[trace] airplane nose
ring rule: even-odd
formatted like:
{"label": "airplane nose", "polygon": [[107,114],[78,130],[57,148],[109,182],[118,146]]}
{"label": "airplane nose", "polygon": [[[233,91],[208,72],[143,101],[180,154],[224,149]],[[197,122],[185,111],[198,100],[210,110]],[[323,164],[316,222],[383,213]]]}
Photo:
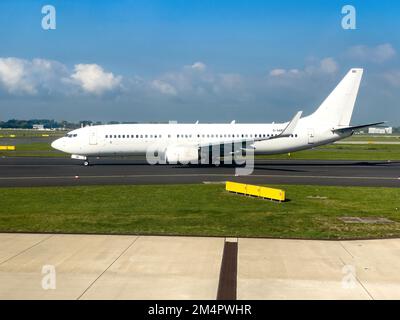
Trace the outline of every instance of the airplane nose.
{"label": "airplane nose", "polygon": [[56,140],[51,143],[51,147],[57,150],[60,150],[61,145],[61,141],[60,140],[62,139],[58,139]]}

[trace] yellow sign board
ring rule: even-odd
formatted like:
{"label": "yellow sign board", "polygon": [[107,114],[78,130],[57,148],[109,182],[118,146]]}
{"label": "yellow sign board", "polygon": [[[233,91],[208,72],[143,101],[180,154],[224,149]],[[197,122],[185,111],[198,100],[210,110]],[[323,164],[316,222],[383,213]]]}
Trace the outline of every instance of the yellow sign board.
{"label": "yellow sign board", "polygon": [[271,199],[279,201],[285,201],[285,192],[284,190],[272,188],[253,185],[233,182],[227,181],[226,184],[226,190],[232,192],[259,197]]}
{"label": "yellow sign board", "polygon": [[6,150],[11,151],[16,149],[15,146],[0,146],[0,150],[2,151]]}

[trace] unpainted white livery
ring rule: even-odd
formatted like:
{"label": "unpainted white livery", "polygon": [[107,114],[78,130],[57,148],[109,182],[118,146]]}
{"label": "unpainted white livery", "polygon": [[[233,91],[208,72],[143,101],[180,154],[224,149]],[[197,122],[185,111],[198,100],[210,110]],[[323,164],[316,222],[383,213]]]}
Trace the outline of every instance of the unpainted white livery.
{"label": "unpainted white livery", "polygon": [[284,123],[258,124],[238,124],[233,121],[227,124],[124,124],[89,126],[71,131],[65,136],[53,142],[51,147],[70,154],[72,158],[84,160],[85,166],[89,164],[88,157],[96,157],[136,155],[148,154],[150,149],[158,151],[166,163],[185,163],[198,161],[201,148],[242,144],[251,149],[256,154],[279,154],[293,152],[331,143],[347,137],[353,134],[354,130],[382,123],[374,123],[356,126],[349,126],[364,69],[352,68],[315,112],[308,116],[301,118],[302,112],[298,112],[291,121]]}

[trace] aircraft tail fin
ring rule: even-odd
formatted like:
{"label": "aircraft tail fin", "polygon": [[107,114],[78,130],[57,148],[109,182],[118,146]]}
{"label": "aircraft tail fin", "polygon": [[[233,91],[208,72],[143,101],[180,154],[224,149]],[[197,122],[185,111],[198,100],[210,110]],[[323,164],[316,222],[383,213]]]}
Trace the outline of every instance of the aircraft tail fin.
{"label": "aircraft tail fin", "polygon": [[334,127],[341,126],[349,126],[353,111],[359,88],[363,72],[363,69],[359,68],[352,68],[319,107],[310,117],[319,122],[328,123]]}

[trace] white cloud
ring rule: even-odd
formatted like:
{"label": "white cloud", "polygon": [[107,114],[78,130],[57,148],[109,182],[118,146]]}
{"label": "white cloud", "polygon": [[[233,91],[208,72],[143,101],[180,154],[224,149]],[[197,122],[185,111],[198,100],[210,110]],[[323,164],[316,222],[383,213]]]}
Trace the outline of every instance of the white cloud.
{"label": "white cloud", "polygon": [[400,88],[400,70],[392,70],[394,71],[390,71],[383,74],[383,78],[392,86]]}
{"label": "white cloud", "polygon": [[170,95],[176,95],[177,93],[176,89],[170,84],[164,81],[156,79],[151,82],[151,86],[158,91],[163,94]]}
{"label": "white cloud", "polygon": [[270,75],[273,76],[279,76],[283,75],[287,73],[287,70],[283,69],[281,69],[277,68],[279,69],[274,69],[270,71]]}
{"label": "white cloud", "polygon": [[121,83],[122,76],[116,76],[110,72],[105,72],[103,68],[96,64],[77,64],[74,68],[74,73],[70,76],[73,81],[79,85],[85,92],[97,94],[101,94],[107,91],[113,90],[118,87]]}
{"label": "white cloud", "polygon": [[325,58],[320,61],[320,71],[324,73],[331,74],[336,73],[337,69],[338,71],[338,66],[336,62],[333,58],[329,57],[330,58]]}
{"label": "white cloud", "polygon": [[234,90],[239,89],[242,83],[242,78],[239,74],[231,73],[215,73],[208,69],[205,63],[201,62],[196,62],[192,64],[184,66],[180,70],[166,73],[159,76],[150,82],[150,87],[158,92],[162,94],[173,96],[178,95],[195,95],[218,94],[227,90]]}
{"label": "white cloud", "polygon": [[396,55],[396,51],[391,44],[387,43],[385,44],[378,45],[374,47],[369,47],[364,45],[360,45],[354,46],[349,49],[347,53],[350,57],[364,61],[368,61],[378,63],[382,63],[387,61],[391,59]]}
{"label": "white cloud", "polygon": [[223,74],[220,74],[219,77],[220,82],[223,87],[230,89],[234,89],[240,87],[242,84],[243,80],[241,75],[232,73],[227,73]]}
{"label": "white cloud", "polygon": [[202,62],[196,62],[192,64],[193,65],[187,66],[190,68],[197,71],[204,71],[206,69],[206,65]]}
{"label": "white cloud", "polygon": [[301,70],[296,68],[290,69],[279,68],[273,69],[269,72],[269,76],[273,78],[296,78],[300,76],[304,77],[307,76],[325,75],[334,74],[339,70],[338,65],[336,61],[331,57],[327,57],[320,60],[314,60],[309,63],[305,68]]}
{"label": "white cloud", "polygon": [[96,64],[76,64],[72,74],[66,66],[59,62],[45,59],[35,59],[29,60],[12,57],[7,58],[0,58],[0,87],[10,94],[15,95],[23,95],[50,94],[54,93],[69,94],[77,87],[81,88],[85,92],[95,94],[100,94],[106,91],[114,89],[120,85],[121,81],[121,77],[105,72],[102,67]]}
{"label": "white cloud", "polygon": [[40,89],[44,89],[48,91],[54,90],[58,79],[63,76],[66,71],[63,65],[55,61],[40,59],[26,60],[13,57],[7,58],[0,58],[0,85],[8,92],[12,94],[28,94],[32,95],[37,94]]}
{"label": "white cloud", "polygon": [[273,77],[277,77],[287,75],[299,75],[300,73],[301,72],[297,69],[293,69],[287,70],[288,69],[283,69],[277,68],[279,69],[274,69],[270,71],[269,75]]}

